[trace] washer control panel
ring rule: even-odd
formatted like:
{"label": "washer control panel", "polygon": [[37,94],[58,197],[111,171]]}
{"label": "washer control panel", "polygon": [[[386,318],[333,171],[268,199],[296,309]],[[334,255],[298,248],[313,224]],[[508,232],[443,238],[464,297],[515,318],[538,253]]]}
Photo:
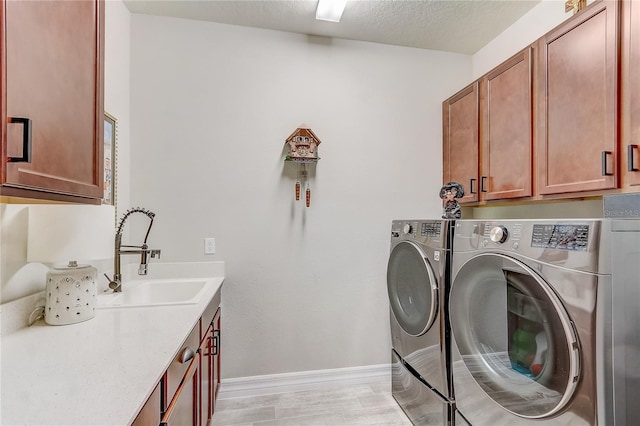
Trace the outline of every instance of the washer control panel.
{"label": "washer control panel", "polygon": [[442,222],[439,221],[435,222],[421,222],[421,228],[420,232],[421,236],[430,237],[440,237],[442,230]]}
{"label": "washer control panel", "polygon": [[427,246],[438,249],[445,248],[447,232],[447,221],[441,220],[393,220],[391,230],[391,241],[393,245],[398,241],[412,241],[418,244]]}

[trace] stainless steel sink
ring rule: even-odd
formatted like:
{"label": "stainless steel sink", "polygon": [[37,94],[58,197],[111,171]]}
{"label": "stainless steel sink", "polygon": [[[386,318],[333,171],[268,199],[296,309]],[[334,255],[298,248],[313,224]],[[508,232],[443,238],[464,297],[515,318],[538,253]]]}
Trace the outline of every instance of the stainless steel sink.
{"label": "stainless steel sink", "polygon": [[162,306],[173,305],[195,304],[199,302],[206,290],[207,279],[156,279],[154,280],[128,281],[124,283],[122,292],[116,293],[102,294],[97,297],[97,309],[118,308]]}

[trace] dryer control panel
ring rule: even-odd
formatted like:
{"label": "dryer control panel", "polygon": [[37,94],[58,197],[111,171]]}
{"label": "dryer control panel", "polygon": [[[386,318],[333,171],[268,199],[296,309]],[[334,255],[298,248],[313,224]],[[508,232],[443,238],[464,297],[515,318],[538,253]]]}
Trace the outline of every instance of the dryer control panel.
{"label": "dryer control panel", "polygon": [[485,248],[491,242],[501,245],[506,242],[510,242],[510,248],[516,251],[519,247],[519,241],[522,235],[522,224],[518,223],[510,223],[507,225],[501,223],[488,222],[484,224],[483,234],[484,238],[482,244]]}
{"label": "dryer control panel", "polygon": [[534,224],[533,227],[531,246],[533,247],[572,250],[577,251],[586,251],[588,246],[589,230],[589,225],[585,224],[580,225],[564,224]]}

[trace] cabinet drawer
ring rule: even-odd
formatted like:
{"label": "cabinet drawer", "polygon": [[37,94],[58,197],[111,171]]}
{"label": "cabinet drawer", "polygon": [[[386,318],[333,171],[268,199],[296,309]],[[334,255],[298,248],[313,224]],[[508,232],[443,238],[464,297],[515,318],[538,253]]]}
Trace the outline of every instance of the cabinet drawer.
{"label": "cabinet drawer", "polygon": [[167,370],[164,383],[165,389],[163,403],[163,412],[168,408],[168,404],[173,398],[185,374],[191,363],[191,360],[195,358],[199,345],[199,324],[196,324],[178,352],[174,359]]}
{"label": "cabinet drawer", "polygon": [[195,354],[191,361],[186,363],[188,366],[178,388],[167,409],[164,413],[160,425],[163,426],[199,426],[199,383],[198,379],[199,375],[199,367],[200,361],[199,354]]}

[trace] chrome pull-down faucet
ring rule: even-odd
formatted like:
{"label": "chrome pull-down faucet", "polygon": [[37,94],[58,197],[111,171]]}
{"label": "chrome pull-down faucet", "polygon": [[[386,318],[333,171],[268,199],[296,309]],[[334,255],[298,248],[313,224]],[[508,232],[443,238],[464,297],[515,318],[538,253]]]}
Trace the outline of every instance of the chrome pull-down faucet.
{"label": "chrome pull-down faucet", "polygon": [[[148,255],[152,258],[160,258],[161,250],[157,249],[149,249],[147,245],[147,240],[152,226],[155,213],[143,208],[138,207],[127,210],[120,220],[115,236],[114,257],[114,274],[112,279],[105,275],[109,281],[109,288],[116,292],[122,292],[122,281],[120,256],[124,254],[140,254],[141,258],[140,265],[138,271],[138,275],[147,275],[148,265]],[[145,235],[144,242],[140,245],[122,245],[122,236],[124,225],[128,217],[135,213],[141,213],[147,216],[150,220],[149,226]]]}

